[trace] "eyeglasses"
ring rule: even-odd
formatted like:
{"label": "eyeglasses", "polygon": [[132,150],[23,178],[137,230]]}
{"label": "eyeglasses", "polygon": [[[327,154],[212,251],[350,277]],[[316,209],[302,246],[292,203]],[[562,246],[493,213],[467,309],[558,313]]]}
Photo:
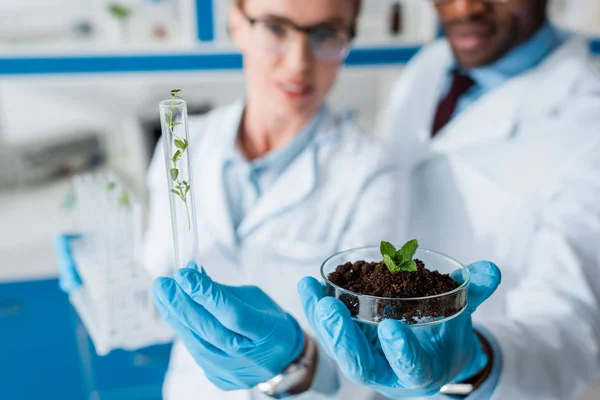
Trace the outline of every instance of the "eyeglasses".
{"label": "eyeglasses", "polygon": [[[505,4],[510,2],[512,0],[480,0],[485,3],[490,4]],[[437,5],[445,4],[453,2],[455,0],[428,0],[431,2]]]}
{"label": "eyeglasses", "polygon": [[292,39],[295,33],[302,33],[308,36],[312,53],[315,58],[322,61],[331,62],[338,62],[344,60],[348,53],[350,44],[355,35],[354,29],[347,29],[323,26],[307,27],[301,27],[296,25],[289,21],[252,18],[243,13],[248,22],[252,25],[254,41],[265,50],[273,54],[282,54]]}

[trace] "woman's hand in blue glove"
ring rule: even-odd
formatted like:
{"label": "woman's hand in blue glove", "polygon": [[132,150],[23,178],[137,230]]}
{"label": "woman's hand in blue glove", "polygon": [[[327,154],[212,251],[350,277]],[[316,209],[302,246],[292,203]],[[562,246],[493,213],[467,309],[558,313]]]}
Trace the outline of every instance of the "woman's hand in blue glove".
{"label": "woman's hand in blue glove", "polygon": [[80,238],[80,235],[73,235],[61,234],[55,238],[54,246],[59,266],[59,286],[64,292],[69,293],[78,288],[82,285],[82,281],[76,269],[76,263],[72,253],[72,241]]}
{"label": "woman's hand in blue glove", "polygon": [[331,357],[336,360],[342,371],[350,380],[374,389],[386,396],[394,398],[408,398],[429,396],[438,392],[444,384],[463,380],[473,375],[486,365],[487,359],[473,328],[471,316],[477,307],[493,294],[501,281],[501,273],[493,263],[479,262],[468,266],[472,278],[467,293],[468,306],[466,310],[454,319],[435,325],[410,327],[396,320],[385,320],[376,327],[355,322],[346,306],[337,299],[324,296],[321,284],[313,278],[305,278],[299,283],[298,288],[305,312],[318,340]]}
{"label": "woman's hand in blue glove", "polygon": [[300,356],[304,346],[304,333],[294,318],[283,310],[259,288],[253,286],[237,287],[227,286],[215,282],[202,270],[197,272],[195,263],[187,268],[176,272],[174,278],[158,278],[154,283],[153,292],[158,309],[206,375],[216,386],[223,390],[249,389],[276,376]]}

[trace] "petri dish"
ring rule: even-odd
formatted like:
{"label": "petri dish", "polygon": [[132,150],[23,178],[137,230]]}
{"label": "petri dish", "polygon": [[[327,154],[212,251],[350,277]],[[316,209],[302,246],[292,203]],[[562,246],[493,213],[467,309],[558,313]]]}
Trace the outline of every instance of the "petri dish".
{"label": "petri dish", "polygon": [[353,318],[357,321],[372,324],[377,324],[386,319],[395,319],[411,325],[421,326],[441,323],[449,320],[461,314],[467,306],[467,290],[470,280],[470,274],[467,268],[459,262],[443,254],[430,250],[418,248],[414,258],[421,260],[429,270],[438,271],[443,274],[448,274],[460,285],[455,289],[446,293],[427,297],[409,298],[395,298],[381,297],[359,294],[343,288],[328,280],[328,275],[339,266],[349,262],[354,263],[358,261],[373,262],[380,262],[382,259],[379,247],[373,246],[348,250],[336,254],[325,260],[321,267],[321,276],[325,283],[325,295],[337,298],[349,309]]}

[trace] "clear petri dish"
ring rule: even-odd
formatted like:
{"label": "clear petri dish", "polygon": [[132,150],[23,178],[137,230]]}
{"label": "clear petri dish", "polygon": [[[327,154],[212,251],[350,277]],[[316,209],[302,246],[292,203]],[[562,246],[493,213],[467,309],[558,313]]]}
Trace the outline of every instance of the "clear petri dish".
{"label": "clear petri dish", "polygon": [[460,315],[467,305],[466,291],[470,280],[470,274],[467,268],[457,261],[443,254],[425,249],[418,249],[414,258],[421,260],[429,270],[438,271],[443,274],[449,274],[460,286],[449,292],[428,297],[410,298],[388,298],[359,294],[343,288],[329,281],[328,276],[339,266],[349,262],[354,263],[358,261],[373,262],[380,262],[382,259],[379,247],[374,246],[349,250],[333,255],[324,262],[321,267],[321,274],[325,284],[325,295],[335,297],[347,306],[355,320],[371,324],[377,324],[386,319],[395,319],[411,325],[428,325],[442,323]]}

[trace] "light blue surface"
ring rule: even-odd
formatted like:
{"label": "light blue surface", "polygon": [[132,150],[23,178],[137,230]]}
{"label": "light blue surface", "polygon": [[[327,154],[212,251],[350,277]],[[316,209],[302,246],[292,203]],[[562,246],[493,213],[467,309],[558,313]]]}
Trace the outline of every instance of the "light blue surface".
{"label": "light blue surface", "polygon": [[467,267],[472,274],[467,294],[468,306],[460,315],[446,322],[427,326],[411,327],[397,320],[385,320],[377,326],[357,323],[353,320],[347,307],[334,297],[325,297],[320,283],[313,278],[305,278],[299,283],[298,288],[305,313],[311,326],[323,348],[336,360],[345,376],[354,382],[371,388],[391,398],[418,398],[436,394],[444,384],[461,381],[473,375],[485,365],[487,357],[483,351],[473,328],[471,316],[478,306],[490,297],[500,283],[501,273],[494,264],[487,262],[478,262]]}
{"label": "light blue surface", "polygon": [[268,380],[280,373],[300,355],[304,346],[304,333],[294,318],[279,307],[272,299],[256,286],[245,286],[237,287],[221,285],[213,281],[203,270],[197,272],[196,265],[192,263],[187,268],[175,272],[174,278],[158,278],[153,285],[153,292],[159,310],[209,380],[222,390],[235,390],[248,389]]}
{"label": "light blue surface", "polygon": [[73,400],[84,400],[99,396],[103,400],[160,400],[163,379],[168,366],[171,345],[154,346],[136,351],[115,351],[104,357],[97,356],[89,336],[70,305],[67,295],[61,291],[57,279],[0,284],[0,399],[15,400],[50,399]]}
{"label": "light blue surface", "polygon": [[238,130],[231,130],[224,140],[225,146],[229,147],[224,158],[223,173],[224,184],[227,195],[234,230],[236,230],[248,211],[252,209],[261,197],[293,161],[299,155],[303,152],[314,136],[322,113],[322,109],[288,144],[265,155],[251,162],[247,161],[240,148],[237,140]]}
{"label": "light blue surface", "polygon": [[[477,83],[461,96],[454,112],[454,117],[468,108],[479,99],[486,94],[499,87],[511,78],[521,74],[538,65],[547,56],[565,42],[568,37],[557,31],[548,21],[538,32],[527,41],[506,54],[503,58],[488,66],[471,69],[464,71]],[[449,71],[445,89],[441,97],[445,96],[451,84],[451,73],[457,66],[453,65]]]}
{"label": "light blue surface", "polygon": [[60,291],[56,280],[42,280],[38,281],[0,284],[0,399],[12,400],[51,399],[83,400],[84,396],[79,359],[68,299],[66,295]]}

